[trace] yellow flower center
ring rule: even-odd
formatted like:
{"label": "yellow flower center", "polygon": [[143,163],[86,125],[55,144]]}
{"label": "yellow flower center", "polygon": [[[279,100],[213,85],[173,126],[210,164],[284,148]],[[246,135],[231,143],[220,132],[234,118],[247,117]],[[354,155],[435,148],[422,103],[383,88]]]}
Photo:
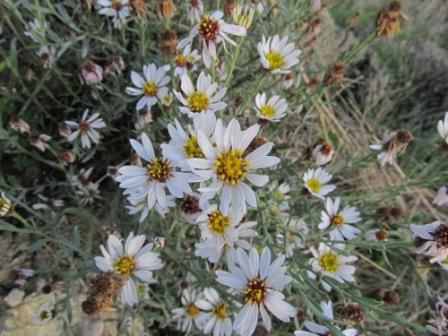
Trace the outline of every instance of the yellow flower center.
{"label": "yellow flower center", "polygon": [[274,117],[276,114],[276,109],[271,106],[267,105],[266,105],[262,107],[261,106],[260,113],[263,117],[270,118]]}
{"label": "yellow flower center", "polygon": [[172,167],[171,169],[170,163],[169,161],[163,158],[155,158],[153,161],[146,166],[149,176],[151,180],[156,180],[160,182],[166,182],[166,181],[171,175]]}
{"label": "yellow flower center", "polygon": [[331,223],[332,225],[337,227],[342,225],[345,224],[345,219],[339,212],[331,217]]}
{"label": "yellow flower center", "polygon": [[197,306],[193,303],[190,303],[186,305],[185,311],[186,315],[190,316],[191,317],[195,317],[199,314],[199,310]]}
{"label": "yellow flower center", "polygon": [[145,96],[149,96],[151,97],[156,96],[158,91],[158,87],[156,83],[154,82],[148,82],[144,84],[143,88],[144,94]]}
{"label": "yellow flower center", "polygon": [[228,313],[228,311],[227,307],[223,302],[215,307],[214,312],[215,315],[218,319],[223,320],[227,317]]}
{"label": "yellow flower center", "polygon": [[189,97],[187,101],[189,107],[192,112],[201,112],[207,110],[210,105],[210,99],[205,92],[199,91],[200,92],[195,92]]}
{"label": "yellow flower center", "polygon": [[230,226],[230,219],[228,216],[224,216],[220,211],[214,211],[214,212],[208,215],[208,226],[213,233],[217,235],[223,236],[226,231]]}
{"label": "yellow flower center", "polygon": [[215,165],[215,169],[219,178],[225,182],[233,186],[242,180],[245,176],[248,170],[249,162],[243,158],[243,151],[239,149],[232,149],[227,152],[219,154],[216,161]]}
{"label": "yellow flower center", "polygon": [[307,185],[310,191],[314,193],[318,193],[321,189],[322,188],[322,184],[320,180],[314,177],[307,181]]}
{"label": "yellow flower center", "polygon": [[340,264],[339,259],[337,255],[331,252],[326,253],[320,257],[319,262],[320,265],[325,272],[334,273],[339,269]]}
{"label": "yellow flower center", "polygon": [[249,281],[246,286],[244,296],[245,302],[251,304],[258,304],[264,301],[265,298],[267,294],[267,289],[266,284],[264,280],[258,277]]}
{"label": "yellow flower center", "polygon": [[185,153],[188,158],[204,158],[205,156],[202,151],[202,150],[198,144],[196,136],[191,136],[186,142],[183,148]]}
{"label": "yellow flower center", "polygon": [[136,262],[134,258],[126,255],[117,259],[114,263],[114,268],[115,272],[123,276],[129,277],[129,276],[133,275],[134,272],[136,268]]}
{"label": "yellow flower center", "polygon": [[180,54],[176,57],[175,62],[178,67],[179,67],[183,68],[187,66],[188,61],[187,57],[182,54]]}
{"label": "yellow flower center", "polygon": [[286,63],[285,57],[281,54],[277,52],[273,51],[271,51],[266,54],[265,55],[266,58],[268,62],[269,68],[270,70],[274,70],[281,69]]}

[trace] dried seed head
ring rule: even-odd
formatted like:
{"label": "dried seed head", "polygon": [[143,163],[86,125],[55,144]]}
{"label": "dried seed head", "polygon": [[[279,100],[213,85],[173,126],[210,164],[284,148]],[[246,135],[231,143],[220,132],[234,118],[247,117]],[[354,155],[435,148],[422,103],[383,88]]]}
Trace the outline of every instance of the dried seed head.
{"label": "dried seed head", "polygon": [[316,17],[309,22],[306,30],[308,34],[314,35],[312,34],[319,34],[320,31],[321,21],[319,17]]}
{"label": "dried seed head", "polygon": [[148,7],[145,2],[144,0],[130,0],[131,7],[132,9],[139,19],[141,19],[145,17],[148,11]]}
{"label": "dried seed head", "polygon": [[383,36],[392,37],[396,36],[400,30],[401,19],[408,20],[408,18],[401,10],[401,1],[392,1],[388,9],[380,12],[377,18],[377,36],[379,37]]}
{"label": "dried seed head", "polygon": [[326,76],[324,80],[324,85],[328,86],[335,85],[339,85],[343,82],[345,71],[345,64],[340,61],[337,61]]}
{"label": "dried seed head", "polygon": [[391,139],[386,145],[388,155],[395,157],[400,153],[404,151],[412,140],[413,140],[413,137],[411,133],[407,131],[402,130],[398,130],[395,134]]}
{"label": "dried seed head", "polygon": [[83,301],[81,305],[83,312],[93,318],[96,318],[100,316],[112,306],[112,301],[111,297],[105,297],[99,298],[94,296],[90,296],[85,300]]}
{"label": "dried seed head", "polygon": [[203,211],[202,210],[199,205],[199,199],[191,195],[185,194],[183,198],[181,200],[180,207],[183,212],[187,214],[195,214],[201,211]]}
{"label": "dried seed head", "polygon": [[400,301],[400,297],[399,293],[393,290],[387,290],[389,291],[385,291],[383,295],[383,301],[388,305],[395,305],[399,303]]}
{"label": "dried seed head", "polygon": [[167,28],[162,34],[160,42],[160,47],[162,51],[165,55],[171,56],[176,55],[177,51],[177,47],[179,42],[177,34],[174,30]]}
{"label": "dried seed head", "polygon": [[90,288],[90,296],[102,297],[115,295],[119,292],[125,283],[125,279],[120,275],[116,273],[110,272],[102,273],[97,276],[91,281]]}
{"label": "dried seed head", "polygon": [[389,235],[389,231],[383,228],[382,228],[378,230],[375,235],[378,241],[384,241],[388,239]]}
{"label": "dried seed head", "polygon": [[158,11],[159,16],[161,16],[168,19],[172,17],[174,14],[176,10],[176,6],[174,4],[172,0],[161,0],[159,4]]}
{"label": "dried seed head", "polygon": [[385,222],[392,222],[398,219],[402,214],[400,209],[396,207],[381,207],[377,209],[377,216],[378,220]]}
{"label": "dried seed head", "polygon": [[341,319],[347,320],[353,323],[357,323],[363,320],[364,316],[364,312],[360,306],[355,303],[351,303],[337,309],[337,313],[343,318]]}

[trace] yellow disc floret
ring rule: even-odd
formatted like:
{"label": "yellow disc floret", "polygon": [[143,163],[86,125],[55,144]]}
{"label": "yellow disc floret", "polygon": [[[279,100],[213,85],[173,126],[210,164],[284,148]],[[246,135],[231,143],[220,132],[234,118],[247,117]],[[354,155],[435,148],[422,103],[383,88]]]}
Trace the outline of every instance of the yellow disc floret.
{"label": "yellow disc floret", "polygon": [[227,306],[223,303],[222,303],[218,305],[214,308],[214,315],[215,315],[217,319],[223,320],[227,317],[228,313],[228,311]]}
{"label": "yellow disc floret", "polygon": [[197,92],[195,92],[191,94],[188,98],[187,103],[188,101],[188,106],[192,112],[201,112],[205,111],[209,108],[210,104],[210,99],[206,93],[201,91]]}
{"label": "yellow disc floret", "polygon": [[331,217],[331,223],[332,225],[337,227],[342,225],[345,224],[345,218],[339,213],[335,214]]}
{"label": "yellow disc floret", "polygon": [[321,267],[325,272],[334,273],[339,269],[340,263],[339,259],[337,255],[331,252],[327,252],[321,256],[319,260],[319,264]]}
{"label": "yellow disc floret", "polygon": [[274,107],[268,105],[264,105],[266,106],[261,107],[260,112],[261,115],[266,118],[271,118],[275,116],[276,115],[276,111]]}
{"label": "yellow disc floret", "polygon": [[231,185],[234,186],[244,178],[248,170],[249,164],[243,157],[243,151],[239,149],[233,149],[219,154],[215,163],[215,169],[217,173],[218,178]]}
{"label": "yellow disc floret", "polygon": [[186,315],[190,316],[191,317],[196,317],[199,313],[199,308],[193,303],[188,303],[186,306],[185,311]]}
{"label": "yellow disc floret", "polygon": [[246,286],[244,294],[244,298],[246,303],[253,304],[258,304],[264,301],[265,298],[267,294],[267,289],[265,280],[262,279],[258,277],[249,281]]}
{"label": "yellow disc floret", "polygon": [[114,268],[115,272],[123,276],[127,277],[132,276],[136,268],[136,262],[134,258],[129,256],[123,256],[115,260],[114,264]]}
{"label": "yellow disc floret", "polygon": [[281,54],[277,52],[273,51],[271,51],[266,54],[265,55],[266,58],[268,62],[269,69],[272,70],[276,70],[280,69],[284,67],[286,63],[285,57]]}
{"label": "yellow disc floret", "polygon": [[150,180],[156,180],[160,182],[166,182],[166,181],[171,175],[172,169],[169,161],[163,158],[155,158],[153,161],[146,166],[149,176]]}
{"label": "yellow disc floret", "polygon": [[220,211],[215,211],[208,215],[208,224],[209,228],[214,234],[218,235],[223,236],[226,231],[230,226],[230,219],[228,216],[224,216]]}
{"label": "yellow disc floret", "polygon": [[143,91],[145,96],[149,96],[151,97],[156,96],[158,91],[158,87],[156,83],[154,82],[146,82],[143,87]]}
{"label": "yellow disc floret", "polygon": [[320,180],[314,177],[313,177],[306,182],[307,186],[311,192],[316,193],[318,193],[321,189],[322,188],[322,184]]}
{"label": "yellow disc floret", "polygon": [[188,158],[204,158],[205,156],[202,151],[202,150],[198,144],[196,136],[191,136],[186,142],[183,148],[183,149],[185,153]]}

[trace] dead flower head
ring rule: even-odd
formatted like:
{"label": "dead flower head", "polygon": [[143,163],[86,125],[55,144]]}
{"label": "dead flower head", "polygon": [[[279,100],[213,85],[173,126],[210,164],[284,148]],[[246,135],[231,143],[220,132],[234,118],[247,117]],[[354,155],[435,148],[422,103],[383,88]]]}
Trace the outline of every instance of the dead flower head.
{"label": "dead flower head", "polygon": [[381,37],[382,36],[393,37],[397,35],[400,31],[401,19],[406,20],[410,19],[401,11],[402,0],[393,0],[390,4],[388,9],[380,12],[377,19],[377,36]]}
{"label": "dead flower head", "polygon": [[337,61],[332,67],[325,77],[324,82],[325,86],[340,85],[343,81],[345,73],[345,68],[346,70],[345,64],[340,61]]}

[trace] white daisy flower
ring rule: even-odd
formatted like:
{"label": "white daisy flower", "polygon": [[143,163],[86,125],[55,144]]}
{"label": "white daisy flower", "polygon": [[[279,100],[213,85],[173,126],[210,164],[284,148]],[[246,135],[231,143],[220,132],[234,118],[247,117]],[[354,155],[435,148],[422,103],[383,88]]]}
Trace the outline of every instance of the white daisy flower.
{"label": "white daisy flower", "polygon": [[124,245],[115,235],[109,235],[107,243],[107,250],[102,244],[100,248],[103,256],[99,256],[95,257],[96,266],[103,272],[113,272],[123,277],[125,281],[124,285],[121,291],[121,302],[131,307],[138,303],[137,289],[136,285],[139,281],[147,283],[154,281],[152,271],[161,269],[163,266],[158,253],[152,252],[153,244],[147,244],[143,246],[145,239],[145,235],[135,235],[131,232],[128,236]]}
{"label": "white daisy flower", "polygon": [[0,199],[0,217],[4,217],[10,215],[13,210],[13,208],[10,200],[6,197],[4,193],[2,191]]}
{"label": "white daisy flower", "polygon": [[226,92],[226,88],[221,88],[216,92],[218,88],[218,83],[212,83],[212,77],[204,73],[206,72],[201,72],[196,83],[196,90],[188,74],[184,74],[181,79],[181,88],[184,95],[177,91],[173,90],[175,97],[184,105],[179,107],[181,112],[188,115],[191,119],[196,114],[202,112],[213,112],[222,110],[226,107],[226,103],[222,102],[221,100],[224,96]]}
{"label": "white daisy flower", "polygon": [[326,164],[330,162],[332,159],[335,151],[332,145],[328,143],[324,142],[315,146],[312,152],[312,155],[314,158],[317,166],[321,166]]}
{"label": "white daisy flower", "polygon": [[255,98],[255,108],[257,112],[257,116],[261,119],[270,120],[268,121],[279,122],[286,114],[286,110],[288,109],[288,105],[286,99],[282,98],[278,95],[274,95],[267,101],[266,93],[258,93]]}
{"label": "white daisy flower", "polygon": [[446,112],[445,115],[444,119],[439,121],[437,125],[437,127],[439,134],[445,142],[447,145],[448,143],[448,112]]}
{"label": "white daisy flower", "polygon": [[300,50],[296,49],[293,43],[288,43],[288,37],[286,36],[281,39],[279,35],[266,39],[263,35],[262,41],[257,44],[257,48],[261,62],[264,68],[269,70],[273,74],[285,74],[290,73],[292,67],[299,63],[299,56],[302,52]]}
{"label": "white daisy flower", "polygon": [[232,333],[232,322],[229,316],[228,306],[220,297],[217,291],[212,288],[205,288],[203,293],[204,295],[204,299],[197,302],[199,308],[205,312],[199,317],[199,324],[203,326],[203,333],[208,334],[213,332],[213,336],[230,336]]}
{"label": "white daisy flower", "polygon": [[436,196],[435,197],[433,201],[433,203],[439,206],[441,206],[448,203],[448,188],[447,186],[443,186],[439,188]]}
{"label": "white daisy flower", "polygon": [[325,170],[320,167],[316,169],[309,169],[304,175],[303,179],[305,188],[313,195],[324,200],[324,196],[333,191],[337,187],[332,184],[326,184],[332,179],[332,175]]}
{"label": "white daisy flower", "polygon": [[195,244],[196,250],[195,255],[202,258],[206,258],[212,263],[217,263],[225,249],[229,250],[238,247],[248,250],[252,246],[246,239],[258,235],[252,228],[256,225],[256,222],[250,222],[240,223],[244,214],[239,211],[234,211],[232,208],[227,215],[221,213],[215,204],[207,209],[198,217],[197,222],[201,230],[201,237],[205,241]]}
{"label": "white daisy flower", "polygon": [[127,87],[125,92],[131,95],[140,97],[136,105],[136,111],[140,110],[146,106],[150,109],[154,105],[159,101],[161,101],[168,92],[166,85],[170,82],[170,78],[166,74],[169,70],[171,66],[167,65],[157,68],[155,64],[151,63],[143,66],[143,70],[144,78],[135,71],[131,71],[131,79],[135,87]]}
{"label": "white daisy flower", "polygon": [[83,114],[80,122],[70,121],[65,121],[65,124],[77,130],[68,137],[68,141],[72,142],[81,135],[81,147],[86,148],[91,148],[91,142],[98,144],[100,140],[100,135],[96,129],[101,129],[107,127],[104,121],[99,115],[99,113],[96,113],[89,117],[89,111],[90,110],[86,109]]}
{"label": "white daisy flower", "polygon": [[224,14],[220,11],[216,11],[208,15],[203,16],[197,25],[194,26],[188,36],[180,41],[178,47],[182,49],[188,44],[190,44],[198,34],[203,46],[203,50],[202,54],[204,63],[208,69],[210,68],[212,60],[217,60],[217,51],[216,53],[217,45],[221,42],[227,42],[236,47],[236,43],[228,37],[228,34],[239,36],[246,36],[246,29],[240,26],[226,23],[222,18]]}
{"label": "white daisy flower", "polygon": [[174,165],[165,157],[156,157],[150,140],[144,132],[142,135],[142,144],[133,139],[129,140],[132,146],[140,158],[148,162],[144,167],[131,165],[122,166],[119,170],[119,176],[115,179],[120,183],[120,187],[126,189],[124,194],[131,194],[128,199],[130,200],[140,200],[144,197],[147,197],[147,205],[149,209],[154,208],[158,202],[159,208],[164,209],[168,207],[168,199],[165,190],[166,186],[171,195],[177,198],[182,198],[184,193],[192,193],[189,182],[193,174],[177,172]]}
{"label": "white daisy flower", "polygon": [[345,239],[350,240],[354,239],[361,231],[357,228],[356,228],[348,224],[354,224],[360,222],[361,220],[360,214],[355,207],[346,207],[340,211],[340,197],[337,197],[334,202],[331,198],[327,198],[325,202],[325,207],[326,211],[321,211],[321,222],[318,226],[320,230],[324,230],[331,226],[330,236],[331,240],[340,241]]}
{"label": "white daisy flower", "polygon": [[[312,267],[314,272],[319,274],[322,276],[327,276],[336,280],[341,283],[348,282],[353,282],[356,280],[353,276],[356,270],[354,266],[348,264],[359,259],[355,256],[344,256],[332,249],[327,245],[320,243],[318,250],[311,248],[313,256],[311,260]],[[321,279],[321,282],[325,290],[330,291],[331,287],[328,283]],[[308,276],[313,279],[316,279],[316,275],[312,272],[308,272]],[[338,245],[337,249],[343,249],[344,245]]]}
{"label": "white daisy flower", "polygon": [[53,316],[53,310],[54,308],[50,303],[46,302],[39,307],[32,318],[32,322],[37,325],[42,325],[46,323],[51,320],[52,320]]}
{"label": "white daisy flower", "polygon": [[437,262],[441,262],[448,258],[448,225],[443,224],[439,221],[436,221],[429,224],[423,225],[417,225],[411,224],[410,228],[414,236],[415,237],[419,237],[426,241],[424,244],[415,251],[418,253],[431,257],[430,262],[433,263]]}
{"label": "white daisy flower", "polygon": [[288,323],[293,316],[297,313],[293,306],[284,301],[285,296],[281,293],[285,287],[292,279],[290,276],[285,275],[287,268],[283,264],[285,256],[281,255],[271,263],[271,250],[265,246],[260,257],[255,248],[250,249],[249,255],[242,249],[237,249],[237,258],[234,265],[229,265],[230,272],[222,271],[217,271],[217,281],[222,284],[230,287],[243,294],[245,303],[242,309],[238,314],[233,324],[233,328],[239,334],[243,336],[248,336],[252,335],[257,325],[259,312],[261,315],[263,323],[268,332],[271,328],[271,319],[267,312],[268,309],[274,316],[283,322]]}
{"label": "white daisy flower", "polygon": [[113,17],[113,23],[115,28],[118,28],[122,26],[130,15],[130,11],[129,0],[96,0],[97,9],[99,14],[111,17]]}
{"label": "white daisy flower", "polygon": [[290,219],[287,225],[287,229],[285,229],[285,233],[281,233],[277,234],[276,239],[277,243],[285,247],[285,254],[287,258],[291,258],[294,254],[294,250],[297,248],[303,248],[304,246],[301,235],[306,236],[309,232],[309,227],[303,219]]}
{"label": "white daisy flower", "polygon": [[203,11],[203,4],[202,0],[190,0],[189,3],[188,10],[187,8],[189,18],[191,23],[194,24],[194,23],[199,21],[201,18]]}
{"label": "white daisy flower", "polygon": [[[135,198],[129,197],[128,200],[131,205],[125,206],[129,211],[129,215],[134,215],[140,212],[139,223],[143,222],[147,217],[151,209],[148,206],[147,197],[146,195],[140,198]],[[159,203],[155,204],[154,208],[157,212],[162,218],[167,214],[170,207],[175,207],[176,205],[174,201],[174,197],[168,195],[167,198],[166,208],[162,208]]]}
{"label": "white daisy flower", "polygon": [[214,114],[210,112],[206,113],[202,113],[198,114],[193,117],[193,127],[189,129],[189,134],[185,131],[180,123],[175,118],[175,125],[171,124],[168,124],[167,128],[171,138],[170,143],[161,145],[163,155],[177,165],[184,171],[188,171],[191,169],[186,159],[195,158],[204,158],[204,155],[198,143],[197,136],[197,130],[201,130],[208,138],[212,135],[215,129],[216,123],[216,118]]}
{"label": "white daisy flower", "polygon": [[191,46],[189,43],[183,50],[179,52],[175,58],[174,63],[175,61],[174,75],[181,78],[184,74],[188,74],[189,71],[193,71],[197,68],[196,63],[200,58],[197,49],[191,50]]}
{"label": "white daisy flower", "polygon": [[198,142],[205,157],[187,160],[195,173],[205,180],[212,179],[210,186],[198,189],[202,194],[200,204],[220,193],[220,211],[226,215],[230,206],[242,209],[244,214],[246,210],[246,203],[256,208],[256,194],[245,182],[246,180],[258,187],[265,185],[269,180],[269,176],[255,174],[253,170],[271,167],[279,163],[280,159],[276,157],[268,155],[273,146],[272,142],[267,142],[250,153],[244,153],[259,131],[260,125],[254,125],[242,132],[239,122],[233,118],[227,127],[222,125],[222,121],[218,119],[212,139],[211,141],[201,130],[197,130]]}
{"label": "white daisy flower", "polygon": [[[325,326],[316,323],[312,321],[305,321],[304,324],[305,328],[310,331],[298,330],[294,332],[294,336],[325,336],[330,334],[330,330]],[[333,309],[333,305],[331,301],[327,302],[323,301],[320,303],[323,315],[325,320],[333,321],[334,319]],[[341,332],[345,336],[355,336],[358,334],[356,329],[347,329]]]}
{"label": "white daisy flower", "polygon": [[191,331],[193,324],[199,329],[202,330],[204,321],[201,319],[202,313],[199,307],[202,297],[201,295],[197,295],[195,290],[191,288],[186,288],[188,289],[183,290],[181,300],[183,308],[177,308],[172,310],[172,318],[178,321],[178,328],[180,327],[183,332],[188,333]]}

